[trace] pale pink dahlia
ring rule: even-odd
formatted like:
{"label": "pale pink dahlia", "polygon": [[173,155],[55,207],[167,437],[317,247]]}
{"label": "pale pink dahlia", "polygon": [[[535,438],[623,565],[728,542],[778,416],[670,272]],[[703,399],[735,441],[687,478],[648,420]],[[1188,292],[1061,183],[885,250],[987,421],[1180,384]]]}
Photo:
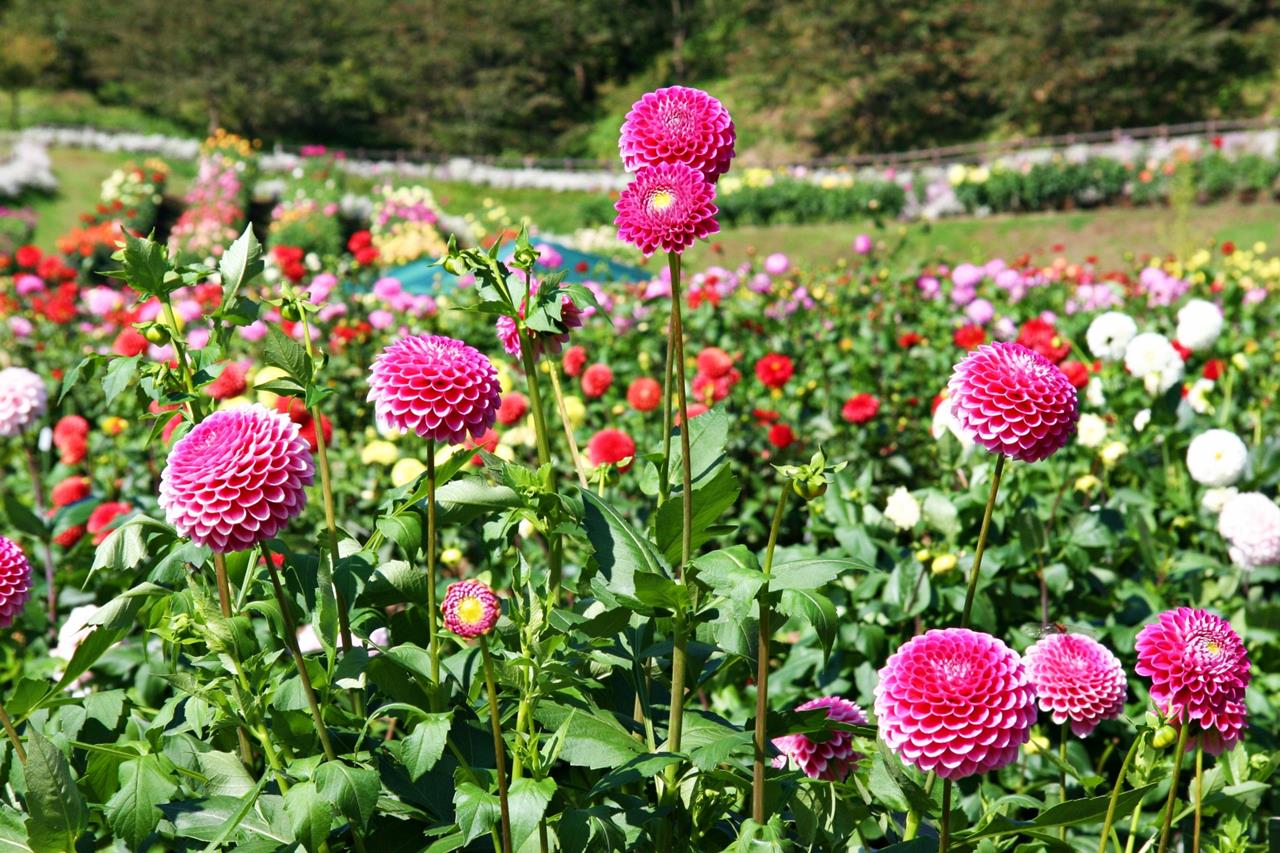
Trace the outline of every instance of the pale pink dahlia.
{"label": "pale pink dahlia", "polygon": [[736,136],[733,121],[722,103],[702,90],[674,85],[648,93],[632,105],[621,128],[619,147],[626,170],[634,172],[653,165],[677,163],[690,166],[712,182],[728,170],[733,157]]}
{"label": "pale pink dahlia", "polygon": [[1231,749],[1241,739],[1246,723],[1245,691],[1250,679],[1250,662],[1242,640],[1226,620],[1205,610],[1182,607],[1159,614],[1157,620],[1143,627],[1136,639],[1137,661],[1136,672],[1151,678],[1150,696],[1161,713],[1176,723],[1195,722],[1201,730],[1199,743],[1213,755]]}
{"label": "pale pink dahlia", "polygon": [[461,637],[469,639],[489,633],[497,622],[500,614],[500,606],[497,596],[488,586],[478,581],[470,580],[452,583],[448,588],[441,607],[445,628]]}
{"label": "pale pink dahlia", "polygon": [[172,526],[181,534],[220,553],[245,550],[278,534],[306,505],[306,487],[313,482],[314,470],[310,449],[289,416],[272,412],[259,405],[213,412],[173,446],[161,477],[159,502]]}
{"label": "pale pink dahlia", "polygon": [[647,256],[660,249],[666,252],[683,252],[697,240],[719,232],[716,219],[715,190],[696,169],[682,164],[661,164],[642,169],[624,190],[615,205],[619,238],[636,246]]}
{"label": "pale pink dahlia", "polygon": [[496,369],[487,357],[462,341],[442,336],[421,335],[402,339],[387,347],[375,360],[370,373],[368,401],[373,401],[378,418],[388,426],[414,432],[421,437],[448,444],[461,444],[469,436],[478,440],[494,423],[501,403],[501,392]]}
{"label": "pale pink dahlia", "polygon": [[9,627],[23,608],[30,597],[31,575],[31,567],[22,550],[13,542],[4,536],[0,536],[0,630]]}
{"label": "pale pink dahlia", "polygon": [[1260,492],[1247,492],[1234,495],[1224,504],[1219,519],[1219,533],[1228,540],[1230,558],[1238,566],[1244,569],[1280,564],[1280,507],[1270,498]]}
{"label": "pale pink dahlia", "polygon": [[32,371],[19,367],[11,367],[0,370],[0,437],[14,437],[25,431],[45,413],[47,402],[47,391],[43,380]]}
{"label": "pale pink dahlia", "polygon": [[953,416],[975,441],[990,451],[1027,462],[1042,461],[1061,448],[1074,433],[1079,413],[1076,388],[1059,368],[1043,356],[1017,343],[997,342],[978,347],[956,366],[948,385]]}
{"label": "pale pink dahlia", "polygon": [[[533,343],[535,356],[540,356],[547,352],[558,355],[568,341],[570,331],[582,326],[583,313],[576,305],[568,294],[561,297],[561,315],[557,325],[562,329],[557,334],[530,328],[525,331]],[[507,353],[517,358],[521,357],[522,352],[516,319],[503,315],[496,320],[496,330],[500,342]],[[530,296],[536,295],[541,283],[535,276],[530,285]],[[527,299],[520,303],[519,314],[522,319],[526,317]]]}
{"label": "pale pink dahlia", "polygon": [[891,656],[879,674],[874,707],[883,740],[906,762],[947,779],[958,779],[994,770],[1014,762],[1036,719],[1035,695],[1026,668],[1017,654],[996,637],[963,628],[932,630],[907,642]]}
{"label": "pale pink dahlia", "polygon": [[1024,660],[1030,680],[1035,689],[1041,710],[1052,714],[1053,721],[1058,724],[1070,721],[1072,731],[1079,737],[1088,736],[1100,722],[1120,715],[1123,711],[1126,694],[1126,676],[1120,661],[1110,650],[1092,638],[1081,634],[1057,633],[1044,636],[1024,653]]}
{"label": "pale pink dahlia", "polygon": [[[863,756],[852,749],[853,735],[847,731],[835,730],[826,741],[815,742],[803,734],[786,735],[772,740],[773,745],[782,754],[774,758],[774,767],[785,768],[788,759],[793,760],[808,777],[841,782]],[[826,707],[828,718],[837,722],[861,725],[867,722],[866,715],[859,706],[838,696],[828,696],[808,701],[796,707],[797,712]]]}

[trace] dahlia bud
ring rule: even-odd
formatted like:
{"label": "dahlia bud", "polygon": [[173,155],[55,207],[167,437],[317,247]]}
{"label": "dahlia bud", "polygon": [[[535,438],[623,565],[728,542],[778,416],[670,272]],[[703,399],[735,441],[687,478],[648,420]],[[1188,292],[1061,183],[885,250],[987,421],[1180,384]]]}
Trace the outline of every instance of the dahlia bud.
{"label": "dahlia bud", "polygon": [[1158,749],[1164,749],[1170,747],[1177,739],[1177,731],[1171,726],[1166,724],[1160,727],[1155,733],[1152,739],[1152,745]]}
{"label": "dahlia bud", "polygon": [[150,324],[144,328],[143,335],[149,343],[159,346],[163,346],[169,342],[171,337],[169,330],[165,326],[158,324]]}

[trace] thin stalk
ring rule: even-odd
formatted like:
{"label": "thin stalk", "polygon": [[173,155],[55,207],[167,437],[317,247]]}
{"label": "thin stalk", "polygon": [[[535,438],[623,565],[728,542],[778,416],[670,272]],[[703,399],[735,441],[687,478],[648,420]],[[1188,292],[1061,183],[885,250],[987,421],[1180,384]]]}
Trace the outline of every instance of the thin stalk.
{"label": "thin stalk", "polygon": [[553,392],[564,430],[572,462],[583,490],[589,490],[589,481],[569,418],[559,377],[559,372],[554,361],[548,360],[548,366]]}
{"label": "thin stalk", "polygon": [[502,839],[504,853],[511,853],[512,847],[506,768],[505,747],[502,735],[494,668],[486,637],[482,634],[479,639],[483,660],[496,761],[496,769],[499,791]]}
{"label": "thin stalk", "polygon": [[170,339],[179,368],[185,389],[192,396],[188,403],[188,408],[193,422],[198,423],[203,419],[204,415],[202,403],[196,393],[190,364],[187,357],[185,347],[182,342],[179,325],[169,296],[167,294],[161,298],[165,319],[170,331]]}
{"label": "thin stalk", "polygon": [[[1131,816],[1129,825],[1128,836],[1124,848],[1124,853],[1132,853],[1135,845],[1141,814],[1141,803],[1134,808]],[[1115,838],[1117,849],[1119,849],[1119,838]]]}
{"label": "thin stalk", "polygon": [[[224,618],[230,618],[232,614],[230,587],[226,568],[224,554],[214,551],[213,558],[221,613]],[[253,755],[252,748],[243,726],[237,726],[237,739],[242,761],[247,767],[252,765]],[[238,652],[233,648],[230,654],[237,667],[239,667]]]}
{"label": "thin stalk", "polygon": [[[659,485],[658,506],[661,507],[670,497],[670,470],[671,437],[673,426],[672,388],[674,369],[675,347],[674,328],[669,319],[666,353],[663,365],[664,376],[663,381],[663,452],[662,464],[659,469]],[[678,260],[671,262],[673,270],[679,264]]]}
{"label": "thin stalk", "polygon": [[306,695],[315,727],[327,760],[336,761],[337,757],[325,725],[313,685],[302,654],[297,643],[296,626],[276,568],[271,559],[270,553],[264,544],[262,548],[271,580],[274,594],[281,613],[284,626],[284,642],[293,659]]}
{"label": "thin stalk", "polygon": [[1177,790],[1182,768],[1184,754],[1190,727],[1189,721],[1184,720],[1181,726],[1175,749],[1173,774],[1171,780],[1163,817],[1159,843],[1157,853],[1165,853],[1167,847],[1173,820],[1177,796]]}
{"label": "thin stalk", "polygon": [[[671,314],[674,366],[678,368],[674,373],[680,419],[680,434],[682,458],[682,522],[681,561],[676,570],[676,582],[682,584],[692,552],[692,475],[687,400],[684,373],[685,359],[681,310],[680,255],[670,252],[669,259],[672,277],[672,305]],[[670,716],[668,726],[668,749],[677,754],[681,747],[687,662],[687,627],[684,612],[676,612],[674,620]],[[666,770],[669,792],[674,795],[679,765],[671,764]]]}
{"label": "thin stalk", "polygon": [[945,779],[943,785],[940,824],[940,830],[939,853],[948,853],[950,846],[950,819],[952,792],[952,780]]}
{"label": "thin stalk", "polygon": [[429,654],[431,661],[433,686],[437,693],[433,694],[433,704],[437,701],[437,696],[440,686],[440,658],[438,634],[436,548],[437,542],[435,444],[434,440],[428,440],[426,469],[427,485],[427,536],[424,545],[426,550],[428,582],[427,587],[427,596],[429,643]]}
{"label": "thin stalk", "polygon": [[1199,853],[1202,817],[1203,786],[1203,749],[1202,745],[1197,745],[1195,757],[1195,791],[1192,853]]}
{"label": "thin stalk", "polygon": [[[57,631],[57,592],[55,563],[51,546],[48,537],[43,535],[40,539],[41,555],[46,583],[47,598],[46,602],[50,631]],[[35,514],[42,519],[45,517],[45,500],[42,471],[35,448],[30,442],[26,442],[25,447],[28,470],[32,486],[32,492]]]}
{"label": "thin stalk", "polygon": [[968,627],[982,560],[988,538],[990,525],[1005,462],[1004,455],[998,455],[992,477],[989,495],[985,508],[973,564],[970,575],[962,614],[961,627]]}
{"label": "thin stalk", "polygon": [[[554,484],[554,470],[551,466],[550,440],[537,372],[537,359],[534,354],[531,338],[525,331],[519,330],[522,363],[525,370],[531,408],[533,413],[539,461],[540,465],[548,466],[550,481],[547,485],[550,489]],[[557,535],[548,538],[548,599],[550,606],[558,605],[560,598],[563,568],[563,549],[561,537]]]}
{"label": "thin stalk", "polygon": [[20,738],[7,712],[4,708],[2,703],[0,703],[0,725],[2,725],[7,736],[8,736],[21,763],[25,765],[27,760],[27,754]]}
{"label": "thin stalk", "polygon": [[756,718],[755,723],[755,749],[753,773],[753,819],[761,826],[769,821],[765,811],[765,762],[768,744],[766,720],[768,709],[768,692],[771,601],[768,581],[771,571],[775,549],[789,494],[791,490],[788,484],[784,482],[772,522],[763,567],[766,582],[762,587],[758,600],[759,614],[758,629]]}
{"label": "thin stalk", "polygon": [[1135,738],[1125,756],[1111,793],[1105,818],[1098,853],[1106,853],[1106,846],[1115,817],[1118,800],[1129,768],[1142,742],[1143,736]]}
{"label": "thin stalk", "polygon": [[[1067,770],[1066,772],[1068,750],[1069,722],[1064,721],[1060,729],[1059,762],[1060,802],[1065,804],[1067,800]],[[1067,836],[1067,828],[1064,824],[1060,829],[1060,839],[1065,841]]]}

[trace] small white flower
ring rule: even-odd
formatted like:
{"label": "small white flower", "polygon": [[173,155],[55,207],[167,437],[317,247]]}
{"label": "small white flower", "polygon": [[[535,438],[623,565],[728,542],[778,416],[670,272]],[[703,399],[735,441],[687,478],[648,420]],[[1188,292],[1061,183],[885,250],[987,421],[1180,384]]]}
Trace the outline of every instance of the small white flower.
{"label": "small white flower", "polygon": [[1238,493],[1238,489],[1232,485],[1227,487],[1218,487],[1207,489],[1201,499],[1201,507],[1216,514],[1221,513],[1227,503]]}
{"label": "small white flower", "polygon": [[1222,487],[1235,484],[1243,474],[1247,463],[1248,451],[1243,441],[1235,433],[1222,429],[1211,429],[1195,437],[1188,447],[1186,462],[1192,479],[1203,486]]}
{"label": "small white flower", "polygon": [[1095,318],[1090,325],[1086,333],[1086,341],[1090,350],[1095,357],[1106,360],[1117,361],[1125,357],[1126,348],[1138,332],[1135,321],[1126,314],[1116,311],[1108,311]]}
{"label": "small white flower", "polygon": [[1091,378],[1087,384],[1085,394],[1088,405],[1095,408],[1103,408],[1107,404],[1102,382],[1100,377],[1095,376]]}
{"label": "small white flower", "polygon": [[949,398],[943,398],[934,412],[931,428],[931,433],[936,440],[940,440],[945,433],[950,432],[957,440],[965,451],[975,446],[973,438],[953,415]]}
{"label": "small white flower", "polygon": [[1132,375],[1142,380],[1148,393],[1159,394],[1166,391],[1182,379],[1185,367],[1182,358],[1169,340],[1161,334],[1148,332],[1136,336],[1129,343],[1124,352],[1125,367]]}
{"label": "small white flower", "polygon": [[1134,430],[1140,433],[1143,432],[1150,421],[1152,416],[1152,411],[1148,408],[1140,410],[1134,417],[1133,422]]}
{"label": "small white flower", "polygon": [[1177,318],[1176,338],[1184,346],[1193,351],[1202,351],[1210,348],[1223,330],[1224,320],[1221,310],[1213,303],[1200,299],[1192,299],[1178,311]]}
{"label": "small white flower", "polygon": [[1124,442],[1116,440],[1109,443],[1101,449],[1100,456],[1104,464],[1109,467],[1117,463],[1127,452],[1127,446]]}
{"label": "small white flower", "polygon": [[1203,378],[1198,378],[1191,386],[1187,393],[1186,400],[1191,409],[1199,414],[1211,414],[1215,409],[1208,396],[1214,387],[1213,381]]}
{"label": "small white flower", "polygon": [[1085,413],[1079,417],[1077,429],[1077,438],[1080,444],[1087,448],[1099,447],[1106,438],[1107,430],[1106,421],[1098,415],[1090,413]]}
{"label": "small white flower", "polygon": [[911,529],[921,520],[921,508],[919,503],[905,487],[900,486],[890,495],[884,511],[884,516],[899,530],[903,531]]}

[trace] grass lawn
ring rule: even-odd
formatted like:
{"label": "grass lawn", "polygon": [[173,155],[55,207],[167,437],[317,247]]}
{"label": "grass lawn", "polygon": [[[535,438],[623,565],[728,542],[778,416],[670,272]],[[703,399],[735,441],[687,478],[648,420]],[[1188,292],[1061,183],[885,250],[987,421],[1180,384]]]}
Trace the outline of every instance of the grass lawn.
{"label": "grass lawn", "polygon": [[[1061,244],[1072,260],[1095,254],[1102,265],[1119,264],[1125,251],[1159,253],[1188,250],[1209,241],[1232,240],[1243,246],[1260,240],[1280,248],[1280,205],[1272,203],[1245,205],[1232,202],[1190,209],[1184,218],[1171,208],[1125,208],[969,219],[950,219],[935,223],[889,224],[879,236],[887,240],[904,239],[907,256],[924,259],[933,257],[979,261],[998,256],[1009,258],[1026,252],[1041,258]],[[765,252],[782,251],[801,264],[828,264],[850,255],[852,239],[860,232],[876,233],[871,222],[848,224],[748,226],[725,229],[711,245],[699,244],[688,252],[687,263],[696,266],[741,259],[749,247]],[[96,205],[101,182],[118,166],[136,157],[126,154],[64,148],[50,150],[60,188],[53,196],[28,196],[19,202],[33,207],[39,216],[35,242],[43,248],[53,248],[56,238],[77,223],[79,215]],[[483,212],[485,198],[505,207],[513,217],[528,216],[547,232],[567,233],[583,225],[578,208],[591,194],[576,192],[557,193],[530,189],[502,189],[439,181],[428,183],[440,204],[450,213]],[[194,173],[194,164],[178,162],[172,164],[168,193],[180,197]]]}

